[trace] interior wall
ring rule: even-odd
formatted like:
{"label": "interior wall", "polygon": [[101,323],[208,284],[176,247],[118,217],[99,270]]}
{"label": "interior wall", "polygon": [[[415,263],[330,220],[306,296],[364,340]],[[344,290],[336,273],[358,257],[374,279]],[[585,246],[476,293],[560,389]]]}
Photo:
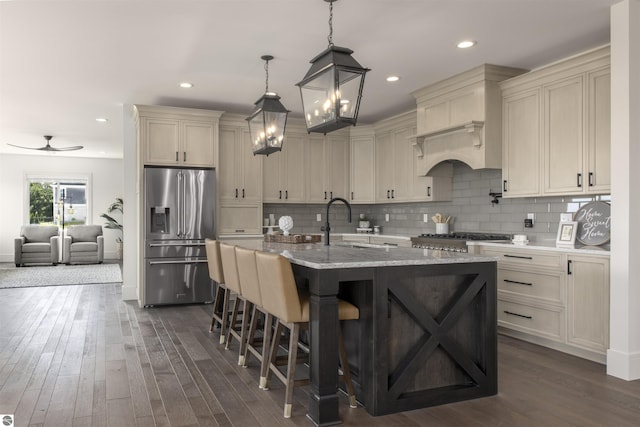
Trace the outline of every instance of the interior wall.
{"label": "interior wall", "polygon": [[[3,205],[0,211],[0,262],[14,262],[14,240],[19,234],[20,228],[25,222],[25,215],[24,210],[27,203],[27,195],[25,178],[27,174],[74,175],[85,175],[90,176],[91,187],[91,223],[103,225],[104,221],[100,216],[116,198],[123,196],[122,159],[108,159],[65,157],[57,155],[48,155],[44,156],[32,155],[0,154],[0,199]],[[104,229],[105,243],[105,259],[116,259],[116,245],[115,240],[120,234],[115,230]]]}

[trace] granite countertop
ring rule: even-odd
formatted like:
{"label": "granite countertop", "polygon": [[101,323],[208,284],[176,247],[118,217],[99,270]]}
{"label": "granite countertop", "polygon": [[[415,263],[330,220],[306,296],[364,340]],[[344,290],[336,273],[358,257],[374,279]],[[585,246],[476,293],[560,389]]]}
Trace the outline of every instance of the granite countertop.
{"label": "granite countertop", "polygon": [[330,269],[422,265],[462,263],[491,262],[497,261],[497,257],[489,256],[434,250],[396,247],[391,247],[380,245],[364,245],[339,243],[325,246],[321,243],[307,244],[289,244],[265,242],[261,239],[243,239],[241,240],[225,240],[226,243],[263,251],[279,253],[288,258],[292,263],[316,269]]}
{"label": "granite countertop", "polygon": [[540,250],[554,251],[558,252],[595,255],[608,256],[610,255],[610,249],[609,245],[595,246],[585,246],[578,244],[573,248],[559,247],[555,246],[555,241],[541,242],[531,242],[525,245],[514,244],[509,242],[497,242],[475,241],[470,241],[466,243],[470,246],[480,245],[478,246],[489,246],[505,248],[506,247],[510,248]]}

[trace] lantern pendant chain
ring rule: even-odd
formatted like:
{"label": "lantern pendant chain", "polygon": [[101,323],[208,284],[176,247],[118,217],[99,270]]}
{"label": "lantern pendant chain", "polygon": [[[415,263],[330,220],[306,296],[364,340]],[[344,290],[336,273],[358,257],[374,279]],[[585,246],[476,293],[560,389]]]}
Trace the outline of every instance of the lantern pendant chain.
{"label": "lantern pendant chain", "polygon": [[264,68],[265,68],[266,77],[265,86],[265,93],[269,94],[268,83],[269,79],[268,68],[268,64],[269,60],[266,60]]}
{"label": "lantern pendant chain", "polygon": [[329,1],[330,5],[329,28],[330,30],[328,38],[328,43],[329,47],[330,47],[334,46],[333,39],[332,40],[333,30],[333,22],[332,24],[333,16],[333,2],[336,0],[327,0],[325,1]]}

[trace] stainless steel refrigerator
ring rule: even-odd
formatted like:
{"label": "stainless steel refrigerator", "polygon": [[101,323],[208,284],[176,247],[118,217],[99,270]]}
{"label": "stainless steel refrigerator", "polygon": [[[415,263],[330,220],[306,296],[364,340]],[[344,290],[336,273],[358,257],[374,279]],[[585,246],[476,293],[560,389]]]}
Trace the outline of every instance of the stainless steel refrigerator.
{"label": "stainless steel refrigerator", "polygon": [[146,307],[161,304],[176,304],[208,302],[213,301],[213,288],[208,272],[204,240],[215,236],[214,220],[215,204],[215,177],[213,169],[194,169],[151,167],[144,167],[144,217],[145,239],[144,258],[145,264],[144,303]]}

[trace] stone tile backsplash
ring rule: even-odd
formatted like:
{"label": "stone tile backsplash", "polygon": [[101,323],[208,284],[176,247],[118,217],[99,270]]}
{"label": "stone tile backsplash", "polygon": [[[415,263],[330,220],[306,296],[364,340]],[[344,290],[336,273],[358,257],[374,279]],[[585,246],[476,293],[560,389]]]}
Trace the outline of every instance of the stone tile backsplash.
{"label": "stone tile backsplash", "polygon": [[[453,189],[453,199],[448,202],[433,202],[392,204],[352,205],[353,220],[350,225],[347,221],[347,209],[339,202],[332,205],[330,213],[331,232],[355,232],[360,214],[364,214],[372,225],[381,225],[383,234],[392,234],[414,236],[423,233],[435,233],[435,225],[430,218],[437,213],[452,217],[450,231],[474,231],[516,234],[526,234],[531,242],[555,241],[561,213],[575,213],[583,204],[596,200],[611,201],[609,196],[588,196],[584,197],[568,196],[505,199],[499,198],[499,203],[493,204],[489,192],[500,192],[502,183],[501,170],[494,169],[474,170],[462,163],[456,162],[454,166]],[[326,204],[265,204],[263,209],[265,218],[274,213],[276,219],[286,214],[293,218],[294,226],[292,233],[319,233],[326,220]],[[524,228],[524,220],[529,212],[536,215],[533,228]],[[426,223],[422,220],[425,213],[430,220]],[[316,221],[317,214],[321,214],[322,220]],[[389,222],[385,221],[385,214],[389,214]]]}

